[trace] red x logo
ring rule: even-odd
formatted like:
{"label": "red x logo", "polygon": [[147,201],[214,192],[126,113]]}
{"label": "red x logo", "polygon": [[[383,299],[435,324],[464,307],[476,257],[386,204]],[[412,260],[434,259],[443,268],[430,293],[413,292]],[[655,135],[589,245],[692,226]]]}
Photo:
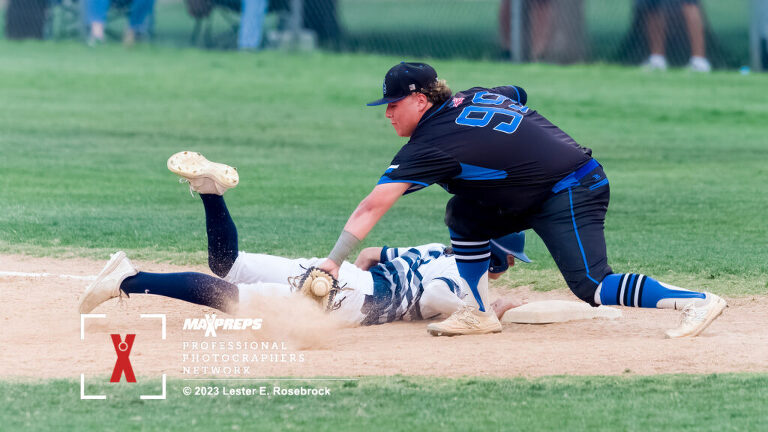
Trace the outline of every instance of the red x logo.
{"label": "red x logo", "polygon": [[127,382],[136,382],[136,381],[129,358],[130,353],[136,334],[127,334],[124,342],[121,340],[120,334],[111,334],[112,341],[117,354],[117,359],[110,382],[119,382],[124,372]]}

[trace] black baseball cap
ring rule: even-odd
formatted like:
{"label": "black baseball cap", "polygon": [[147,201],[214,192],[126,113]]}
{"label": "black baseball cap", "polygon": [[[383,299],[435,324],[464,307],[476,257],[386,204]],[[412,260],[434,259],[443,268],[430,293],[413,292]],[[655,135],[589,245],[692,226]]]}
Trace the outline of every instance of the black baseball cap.
{"label": "black baseball cap", "polygon": [[374,106],[391,103],[404,98],[412,93],[428,87],[437,80],[437,73],[430,65],[423,63],[411,63],[401,62],[390,69],[385,76],[383,87],[383,97],[375,101],[368,103],[367,106]]}

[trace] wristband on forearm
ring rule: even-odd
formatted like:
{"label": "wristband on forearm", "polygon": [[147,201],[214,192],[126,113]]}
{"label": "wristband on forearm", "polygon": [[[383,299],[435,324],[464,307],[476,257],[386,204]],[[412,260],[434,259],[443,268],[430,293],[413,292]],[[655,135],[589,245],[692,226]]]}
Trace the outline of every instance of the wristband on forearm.
{"label": "wristband on forearm", "polygon": [[340,266],[345,259],[349,256],[354,249],[358,247],[361,242],[362,241],[346,230],[343,230],[334,247],[328,256],[329,259]]}

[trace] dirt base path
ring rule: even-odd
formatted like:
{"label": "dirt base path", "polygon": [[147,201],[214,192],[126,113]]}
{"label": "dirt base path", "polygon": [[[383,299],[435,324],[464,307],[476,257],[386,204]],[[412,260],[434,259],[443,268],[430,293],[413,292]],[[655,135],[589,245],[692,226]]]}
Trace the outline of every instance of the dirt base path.
{"label": "dirt base path", "polygon": [[[77,312],[78,297],[89,281],[77,278],[0,275],[0,347],[0,377],[75,378],[81,375],[111,375],[117,357],[109,334],[137,334],[129,359],[137,376],[156,376],[162,373],[183,378],[198,378],[210,375],[249,378],[269,376],[328,376],[347,377],[365,375],[499,376],[592,375],[735,372],[740,371],[768,372],[768,331],[764,328],[768,311],[768,296],[728,298],[730,309],[697,339],[665,340],[664,331],[677,325],[680,312],[622,308],[623,317],[616,320],[592,320],[544,325],[506,324],[501,334],[437,339],[427,334],[424,322],[402,322],[370,327],[344,328],[306,303],[286,300],[265,302],[241,308],[240,317],[264,319],[260,330],[217,330],[217,337],[205,337],[205,330],[182,330],[185,318],[205,319],[205,314],[217,314],[217,318],[228,318],[223,312],[153,295],[135,295],[119,304],[115,299],[98,307],[93,313],[107,314],[106,318],[85,320],[85,340],[80,339],[80,318]],[[0,271],[59,274],[86,277],[98,273],[105,261],[41,258],[7,255],[0,257]],[[568,291],[534,293],[523,287],[512,291],[530,301],[549,299],[575,299]],[[208,270],[149,263],[137,263],[141,270],[162,272]],[[166,340],[161,340],[161,319],[139,318],[139,314],[166,314]]]}

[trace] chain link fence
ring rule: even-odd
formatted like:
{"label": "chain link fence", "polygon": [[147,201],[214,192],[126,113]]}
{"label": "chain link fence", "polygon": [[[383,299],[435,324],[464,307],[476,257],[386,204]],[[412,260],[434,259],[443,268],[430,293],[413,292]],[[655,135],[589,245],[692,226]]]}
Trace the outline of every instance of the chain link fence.
{"label": "chain link fence", "polygon": [[[766,47],[768,32],[768,0],[373,0],[155,0],[140,35],[153,42],[227,49],[236,47],[244,2],[261,1],[268,5],[263,25],[264,39],[258,43],[267,48],[292,47],[389,54],[410,58],[456,58],[527,62],[538,61],[555,63],[598,62],[642,64],[653,51],[663,55],[670,66],[686,65],[691,56],[700,52],[717,68],[735,68],[751,64],[759,69],[768,66]],[[88,38],[87,3],[100,0],[1,0],[3,33],[9,39],[34,38],[59,39]],[[106,26],[107,39],[118,40],[131,19],[132,3],[140,0],[112,0]]]}

